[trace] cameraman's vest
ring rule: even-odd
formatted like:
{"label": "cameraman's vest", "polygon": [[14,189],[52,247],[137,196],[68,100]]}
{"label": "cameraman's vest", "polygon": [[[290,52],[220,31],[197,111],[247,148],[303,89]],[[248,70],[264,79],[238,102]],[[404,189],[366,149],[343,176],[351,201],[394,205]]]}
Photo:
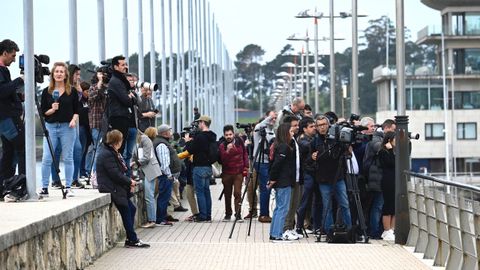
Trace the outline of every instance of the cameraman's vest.
{"label": "cameraman's vest", "polygon": [[165,138],[161,137],[157,137],[153,142],[153,145],[156,152],[156,150],[157,146],[162,143],[166,145],[168,147],[170,159],[170,165],[169,167],[172,174],[179,173],[181,170],[181,160],[178,158],[176,150],[173,147]]}

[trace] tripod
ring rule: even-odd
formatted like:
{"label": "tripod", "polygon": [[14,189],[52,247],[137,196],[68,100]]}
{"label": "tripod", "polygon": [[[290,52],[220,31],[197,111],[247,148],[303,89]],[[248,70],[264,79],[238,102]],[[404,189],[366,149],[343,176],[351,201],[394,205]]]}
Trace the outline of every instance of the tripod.
{"label": "tripod", "polygon": [[[54,164],[55,173],[56,173],[58,178],[60,178],[59,175],[60,171],[59,167],[59,163],[56,162],[56,159],[52,143],[50,138],[49,133],[46,127],[44,118],[42,116],[41,108],[38,99],[37,94],[35,94],[35,102],[41,125],[45,138],[46,138],[50,154],[52,158],[52,164]],[[64,186],[60,183],[63,199],[66,199],[66,191]],[[35,84],[35,88],[36,90],[36,86]]]}
{"label": "tripod", "polygon": [[[250,213],[250,217],[248,231],[248,236],[250,236],[252,222],[254,214],[254,210],[256,207],[256,186],[257,186],[260,169],[260,162],[264,162],[264,154],[266,141],[266,135],[267,135],[265,130],[260,129],[258,132],[261,136],[261,139],[254,157],[253,161],[257,163],[256,173],[255,178],[253,184],[253,198],[252,205],[249,212]],[[250,168],[248,180],[246,184],[245,189],[242,195],[240,204],[242,204],[246,194],[248,190],[248,187],[253,178],[253,172],[254,166],[251,166]],[[235,218],[229,237],[231,239],[237,221]]]}

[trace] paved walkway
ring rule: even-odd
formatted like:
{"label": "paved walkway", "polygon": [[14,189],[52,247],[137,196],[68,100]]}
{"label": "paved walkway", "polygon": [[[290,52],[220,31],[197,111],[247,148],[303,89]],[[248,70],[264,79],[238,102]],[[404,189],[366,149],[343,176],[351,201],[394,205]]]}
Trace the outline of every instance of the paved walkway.
{"label": "paved walkway", "polygon": [[[118,243],[117,247],[98,259],[89,269],[210,269],[349,269],[431,269],[403,247],[390,242],[373,240],[370,244],[337,244],[317,243],[313,237],[307,238],[291,243],[284,243],[278,244],[269,242],[269,224],[262,224],[255,220],[252,224],[251,236],[247,236],[248,222],[238,223],[235,229],[232,239],[228,239],[233,222],[221,222],[224,214],[224,201],[217,201],[223,185],[211,186],[213,203],[212,215],[213,223],[192,223],[183,221],[190,213],[175,214],[181,220],[172,227],[158,227],[151,229],[138,229],[139,237],[152,245],[150,249],[128,249],[123,247],[123,243]],[[244,202],[243,207],[244,216],[247,212],[248,203]],[[189,205],[183,201],[184,206]]]}

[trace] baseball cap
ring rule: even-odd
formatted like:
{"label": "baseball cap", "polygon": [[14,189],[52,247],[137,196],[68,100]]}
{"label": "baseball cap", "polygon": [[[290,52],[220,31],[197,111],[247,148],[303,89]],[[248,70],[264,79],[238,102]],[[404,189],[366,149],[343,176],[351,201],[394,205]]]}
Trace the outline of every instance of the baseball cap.
{"label": "baseball cap", "polygon": [[167,131],[171,130],[171,127],[169,125],[163,124],[159,126],[158,129],[158,134],[160,134]]}
{"label": "baseball cap", "polygon": [[196,121],[196,122],[201,121],[202,121],[206,122],[211,123],[211,118],[209,116],[203,115],[199,117]]}

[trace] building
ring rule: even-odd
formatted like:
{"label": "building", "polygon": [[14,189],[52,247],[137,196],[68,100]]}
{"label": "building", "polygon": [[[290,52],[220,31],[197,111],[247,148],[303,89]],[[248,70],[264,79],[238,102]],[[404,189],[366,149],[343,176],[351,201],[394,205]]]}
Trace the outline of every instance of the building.
{"label": "building", "polygon": [[[420,139],[413,142],[412,155],[412,171],[419,171],[423,166],[430,172],[445,172],[445,161],[446,151],[445,132],[448,132],[449,141],[448,146],[452,158],[450,162],[451,171],[459,173],[467,173],[480,172],[479,124],[480,118],[480,2],[472,0],[421,0],[422,3],[441,12],[442,20],[442,26],[435,29],[431,27],[426,27],[419,32],[417,38],[417,44],[428,44],[435,45],[436,51],[436,67],[423,66],[419,67],[406,66],[406,112],[409,117],[409,131],[420,133]],[[377,122],[382,122],[385,118],[394,118],[396,105],[396,69],[380,66],[373,71],[373,82],[377,87]],[[443,81],[444,77],[442,47],[445,54],[445,78],[447,94],[447,118],[445,118],[444,105]]]}

